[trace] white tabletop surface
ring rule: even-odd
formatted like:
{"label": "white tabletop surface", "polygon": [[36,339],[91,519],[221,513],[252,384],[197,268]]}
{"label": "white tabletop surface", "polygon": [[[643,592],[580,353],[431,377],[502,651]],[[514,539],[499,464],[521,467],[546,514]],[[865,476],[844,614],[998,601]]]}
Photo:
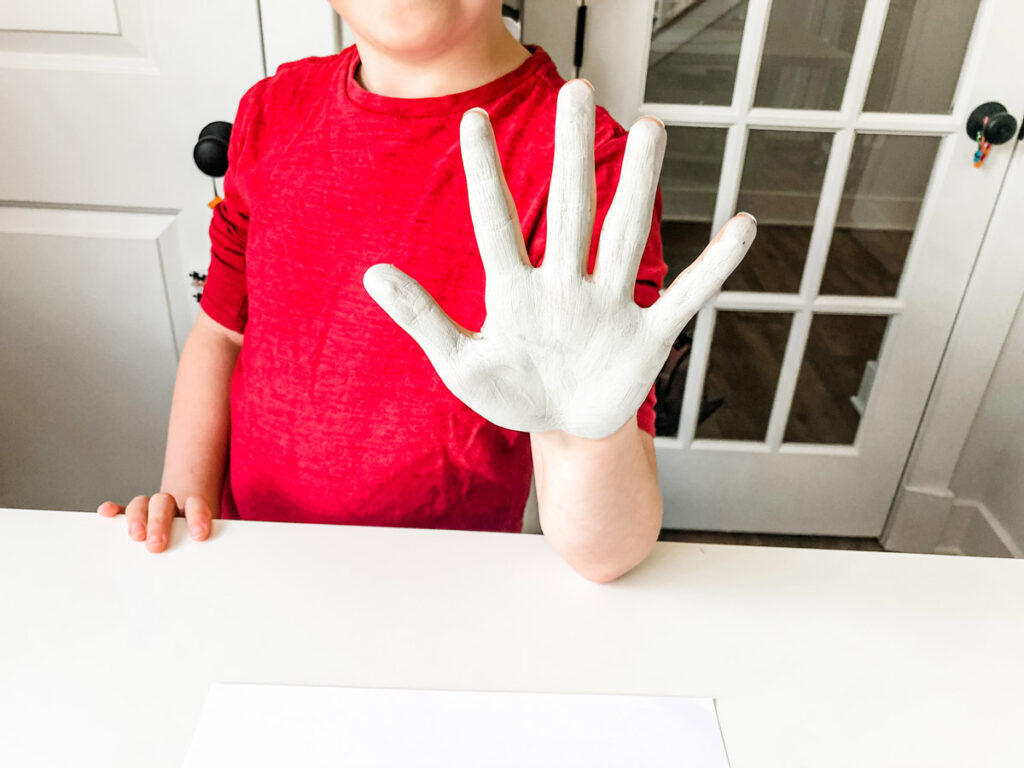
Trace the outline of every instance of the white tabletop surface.
{"label": "white tabletop surface", "polygon": [[1024,561],[893,554],[659,543],[644,564],[612,585],[594,585],[575,574],[539,535],[217,521],[209,542],[186,542],[184,521],[176,520],[171,550],[155,556],[127,538],[123,522],[77,512],[0,509],[0,766],[179,766],[184,757],[209,685],[215,681],[438,689],[714,696],[732,768],[866,766],[1024,766]]}

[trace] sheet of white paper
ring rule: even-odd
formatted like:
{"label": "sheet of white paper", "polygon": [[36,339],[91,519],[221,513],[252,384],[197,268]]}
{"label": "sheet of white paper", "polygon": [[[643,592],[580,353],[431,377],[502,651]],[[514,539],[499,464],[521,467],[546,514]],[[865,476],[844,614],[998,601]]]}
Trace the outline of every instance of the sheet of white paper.
{"label": "sheet of white paper", "polygon": [[306,768],[584,768],[729,768],[712,699],[636,696],[444,691],[224,684],[211,686],[184,768],[218,768],[239,764],[252,768],[291,766]]}

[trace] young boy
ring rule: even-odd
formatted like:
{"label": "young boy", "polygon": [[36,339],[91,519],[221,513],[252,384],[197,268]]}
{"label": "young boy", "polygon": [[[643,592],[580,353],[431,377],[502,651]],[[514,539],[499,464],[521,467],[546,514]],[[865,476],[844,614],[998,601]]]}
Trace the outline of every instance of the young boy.
{"label": "young boy", "polygon": [[[126,508],[107,501],[97,511],[106,517],[126,513],[129,535],[155,553],[166,549],[171,518],[183,512],[195,541],[208,538],[213,518],[519,531],[532,472],[536,474],[541,524],[551,544],[583,577],[600,582],[611,581],[641,562],[656,541],[662,517],[653,443],[653,374],[637,373],[648,396],[637,413],[588,436],[537,420],[482,416],[490,404],[467,406],[444,385],[455,380],[412,328],[418,311],[457,323],[466,340],[485,323],[484,239],[477,212],[497,187],[467,190],[467,129],[494,141],[521,230],[520,246],[532,266],[542,263],[549,234],[567,226],[544,215],[553,171],[556,104],[564,82],[543,50],[521,46],[504,28],[497,0],[331,0],[352,29],[357,44],[333,56],[294,61],[252,87],[241,99],[232,135],[224,194],[211,223],[212,258],[198,318],[184,349],[175,385],[161,493],[133,498]],[[594,123],[589,142],[596,171],[596,196],[588,261],[593,271],[601,229],[616,187],[628,136],[601,108]],[[641,220],[645,244],[632,297],[641,308],[655,303],[666,271],[659,236],[660,197]],[[501,353],[482,374],[496,392],[520,374]],[[417,281],[444,312],[399,273],[367,270],[379,262],[389,262]],[[465,116],[460,160],[460,118],[474,108],[490,117]],[[540,325],[545,330],[565,326],[557,314]],[[575,99],[589,84],[574,82]],[[544,314],[547,305],[519,310]]]}

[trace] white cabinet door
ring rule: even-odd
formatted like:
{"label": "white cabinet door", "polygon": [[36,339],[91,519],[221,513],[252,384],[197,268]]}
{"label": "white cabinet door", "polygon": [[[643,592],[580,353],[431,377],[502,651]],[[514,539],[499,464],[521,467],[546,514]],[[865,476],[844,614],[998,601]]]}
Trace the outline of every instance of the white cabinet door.
{"label": "white cabinet door", "polygon": [[641,112],[659,116],[668,125],[669,139],[663,175],[665,253],[671,277],[695,257],[713,232],[736,210],[749,210],[759,219],[759,235],[744,263],[694,321],[684,397],[673,414],[672,402],[662,403],[658,455],[667,527],[876,537],[881,532],[1016,140],[992,148],[980,168],[971,163],[976,144],[964,129],[968,114],[980,103],[999,100],[1018,121],[1024,113],[1024,81],[1016,70],[1024,8],[1013,0],[703,0],[678,3],[590,0],[583,75],[595,83],[600,101],[626,126]]}
{"label": "white cabinet door", "polygon": [[0,309],[0,506],[93,509],[107,497],[121,500],[158,490],[177,358],[197,311],[187,273],[208,267],[211,182],[193,166],[192,151],[201,127],[214,120],[233,121],[240,95],[263,75],[257,6],[249,0],[7,0],[0,4],[0,100]]}

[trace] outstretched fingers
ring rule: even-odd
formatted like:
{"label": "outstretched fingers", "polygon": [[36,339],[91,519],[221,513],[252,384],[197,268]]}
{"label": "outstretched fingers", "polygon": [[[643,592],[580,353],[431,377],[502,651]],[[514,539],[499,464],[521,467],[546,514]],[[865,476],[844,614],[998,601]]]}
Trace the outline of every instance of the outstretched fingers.
{"label": "outstretched fingers", "polygon": [[546,213],[547,241],[542,269],[546,271],[555,271],[567,277],[581,277],[585,275],[593,225],[596,194],[594,162],[595,120],[594,88],[585,80],[572,80],[561,87],[557,99],[553,161]]}
{"label": "outstretched fingers", "polygon": [[463,115],[460,127],[460,144],[466,180],[471,217],[480,254],[488,280],[531,266],[522,235],[520,222],[500,164],[492,128],[486,111],[475,107]]}
{"label": "outstretched fingers", "polygon": [[646,311],[656,333],[662,339],[674,339],[689,320],[720,288],[745,255],[756,234],[756,220],[749,214],[744,212],[736,215],[725,224],[695,261],[675,279],[666,292]]}
{"label": "outstretched fingers", "polygon": [[380,263],[372,266],[365,272],[363,280],[365,289],[381,308],[418,343],[439,373],[454,365],[462,346],[469,338],[468,332],[453,322],[420,284],[393,265]]}
{"label": "outstretched fingers", "polygon": [[666,132],[663,124],[654,117],[645,117],[636,121],[630,129],[622,162],[618,186],[602,227],[595,270],[595,279],[632,300],[637,272],[651,230],[653,210],[666,141]]}

